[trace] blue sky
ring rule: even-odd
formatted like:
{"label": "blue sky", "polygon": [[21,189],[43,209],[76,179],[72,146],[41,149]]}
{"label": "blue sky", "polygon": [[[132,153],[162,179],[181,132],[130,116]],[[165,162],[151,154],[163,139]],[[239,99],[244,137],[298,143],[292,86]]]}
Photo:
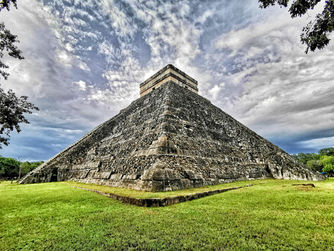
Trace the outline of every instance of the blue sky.
{"label": "blue sky", "polygon": [[46,160],[74,142],[102,122],[112,117],[139,97],[139,84],[165,65],[171,63],[198,80],[200,94],[250,128],[290,153],[305,152],[314,152],[324,147],[334,146],[334,43],[321,51],[305,54],[305,47],[300,44],[299,37],[303,27],[316,13],[319,8],[301,18],[291,19],[286,9],[274,7],[264,10],[259,8],[256,0],[159,1],[109,0],[92,0],[81,1],[71,0],[19,1],[19,10],[1,11],[0,18],[13,33],[18,35],[25,60],[19,61],[8,58],[10,78],[1,85],[6,89],[12,89],[19,95],[27,95],[41,110],[28,116],[31,123],[23,126],[20,134],[12,133],[10,145],[0,150],[1,155],[27,160]]}

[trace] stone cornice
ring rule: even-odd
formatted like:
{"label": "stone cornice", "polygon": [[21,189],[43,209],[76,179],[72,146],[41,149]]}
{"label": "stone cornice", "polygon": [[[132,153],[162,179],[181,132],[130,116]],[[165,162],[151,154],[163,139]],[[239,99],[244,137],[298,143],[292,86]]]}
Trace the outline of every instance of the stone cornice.
{"label": "stone cornice", "polygon": [[[158,83],[169,77],[175,78],[177,80],[181,82],[197,92],[198,92],[198,88],[196,87],[195,87],[188,82],[176,75],[171,72],[169,73],[167,73],[160,78],[153,82],[151,85],[147,86],[147,88],[143,89],[141,89],[141,93],[142,93],[156,85]],[[155,78],[153,78],[149,80],[151,81]],[[149,82],[150,81],[145,82],[144,82],[145,84]],[[197,84],[197,81],[196,82]],[[142,88],[142,85],[141,86]]]}
{"label": "stone cornice", "polygon": [[169,64],[167,65],[156,73],[146,80],[140,84],[140,87],[144,86],[146,84],[151,81],[155,78],[159,76],[161,74],[169,69],[171,69],[173,70],[190,81],[197,85],[198,83],[197,81],[188,75],[171,64]]}

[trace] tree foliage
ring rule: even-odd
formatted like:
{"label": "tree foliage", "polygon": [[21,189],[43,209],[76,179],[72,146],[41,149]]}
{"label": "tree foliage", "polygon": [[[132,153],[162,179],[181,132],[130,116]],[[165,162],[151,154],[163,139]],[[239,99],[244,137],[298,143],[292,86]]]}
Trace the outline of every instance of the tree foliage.
{"label": "tree foliage", "polygon": [[13,178],[18,176],[16,175],[19,171],[20,162],[12,158],[8,158],[0,157],[0,174],[1,178]]}
{"label": "tree foliage", "polygon": [[330,173],[330,174],[334,174],[334,156],[327,156],[325,155],[321,157],[321,162],[323,166],[323,172]]}
{"label": "tree foliage", "polygon": [[[18,43],[17,36],[12,34],[11,33],[5,26],[4,23],[0,23],[0,58],[2,58],[7,54],[12,57],[21,60],[25,58],[22,55],[22,51],[18,49],[15,43]],[[0,74],[4,79],[8,79],[9,73],[4,70],[5,69],[9,68],[9,66],[5,64],[0,60]]]}
{"label": "tree foliage", "polygon": [[307,166],[308,167],[314,171],[322,172],[323,166],[323,165],[320,160],[316,159],[310,159],[312,160],[308,160],[306,164]]}
{"label": "tree foliage", "polygon": [[[4,145],[9,145],[9,133],[15,129],[19,133],[21,130],[19,124],[22,123],[29,123],[27,119],[25,118],[24,113],[32,113],[32,110],[38,110],[38,108],[28,101],[26,96],[17,97],[14,92],[10,89],[7,93],[2,89],[0,84],[0,149],[4,143]],[[5,26],[4,23],[0,23],[0,59],[1,59],[6,55],[21,60],[25,58],[22,55],[22,51],[17,48],[16,43],[18,43],[17,36],[12,34]],[[0,11],[4,9],[10,10],[9,9],[12,3],[16,8],[17,6],[16,0],[0,0]],[[0,60],[0,77],[2,76],[5,80],[9,77],[9,73],[4,70],[10,67],[4,63]]]}
{"label": "tree foliage", "polygon": [[21,170],[21,177],[22,177],[40,165],[44,163],[44,161],[34,162],[24,161],[26,162],[21,162],[20,166]]}
{"label": "tree foliage", "polygon": [[21,169],[21,177],[25,175],[43,163],[43,161],[36,162],[32,162],[24,161],[26,162],[21,162],[15,159],[11,158],[1,157],[0,155],[0,179],[15,179],[19,177],[20,171]]}
{"label": "tree foliage", "polygon": [[320,158],[318,154],[314,153],[300,153],[295,155],[294,155],[301,163],[306,164],[307,164],[308,161],[313,160],[319,160]]}
{"label": "tree foliage", "polygon": [[18,133],[21,131],[19,123],[29,123],[27,119],[25,118],[24,113],[32,113],[33,109],[39,110],[32,103],[28,102],[26,96],[17,97],[14,92],[10,90],[6,93],[0,87],[0,147],[1,149],[1,144],[8,145],[9,141],[9,133],[15,129]]}
{"label": "tree foliage", "polygon": [[320,150],[319,153],[321,155],[334,156],[334,148],[324,148]]}
{"label": "tree foliage", "polygon": [[323,172],[327,173],[331,175],[334,175],[334,147],[329,147],[331,148],[324,148],[320,150],[318,154],[316,153],[301,153],[294,155],[292,155],[302,163],[307,165],[306,166],[315,171]]}
{"label": "tree foliage", "polygon": [[[322,12],[317,14],[314,20],[308,23],[303,29],[301,35],[301,42],[306,45],[306,54],[309,50],[313,51],[324,48],[329,42],[328,34],[332,32],[334,28],[334,0],[326,0]],[[308,10],[313,9],[322,0],[294,0],[289,8],[289,12],[292,18],[294,18],[306,14]],[[266,8],[269,6],[277,4],[282,7],[287,7],[290,1],[288,0],[258,0],[261,8]]]}
{"label": "tree foliage", "polygon": [[17,8],[17,1],[15,0],[0,0],[0,11],[4,9],[10,10],[9,9],[11,4],[13,4],[13,6]]}

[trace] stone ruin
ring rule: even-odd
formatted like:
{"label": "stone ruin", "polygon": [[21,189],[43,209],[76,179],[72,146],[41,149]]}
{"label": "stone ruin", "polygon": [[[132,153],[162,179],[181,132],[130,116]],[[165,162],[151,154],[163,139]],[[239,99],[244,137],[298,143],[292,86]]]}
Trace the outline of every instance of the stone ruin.
{"label": "stone ruin", "polygon": [[281,149],[260,136],[215,106],[208,100],[198,95],[197,81],[172,65],[168,65],[140,85],[140,98],[134,101],[117,115],[94,129],[78,141],[23,177],[20,184],[69,180],[149,191],[166,191],[189,188],[242,180],[273,178],[279,179],[314,180],[322,179],[321,175],[310,170]]}

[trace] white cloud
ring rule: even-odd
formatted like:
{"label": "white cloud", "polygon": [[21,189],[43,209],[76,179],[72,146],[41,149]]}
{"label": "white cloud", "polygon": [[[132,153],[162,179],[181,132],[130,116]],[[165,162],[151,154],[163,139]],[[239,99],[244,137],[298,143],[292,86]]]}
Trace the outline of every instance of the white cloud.
{"label": "white cloud", "polygon": [[81,80],[80,81],[74,82],[72,83],[78,86],[80,90],[85,91],[87,90],[87,86],[86,82],[85,82]]}
{"label": "white cloud", "polygon": [[79,68],[85,71],[91,72],[90,71],[90,69],[87,64],[82,61],[79,60],[78,65]]}
{"label": "white cloud", "polygon": [[306,148],[315,149],[315,148],[318,149],[329,147],[334,147],[334,137],[323,137],[325,138],[320,138],[304,141],[299,142],[300,145]]}
{"label": "white cloud", "polygon": [[129,35],[129,36],[133,35],[135,30],[136,30],[136,26],[135,23],[131,22],[131,18],[127,16],[125,11],[121,9],[121,7],[113,0],[110,0],[106,1],[102,1],[101,4],[102,9],[103,7],[103,12],[110,16],[109,17],[112,27],[114,28],[118,35],[123,37]]}
{"label": "white cloud", "polygon": [[[250,56],[262,52],[266,49],[271,50],[277,41],[278,42],[289,30],[289,25],[291,25],[291,21],[289,17],[284,14],[284,18],[273,18],[270,20],[266,20],[260,23],[253,24],[245,28],[238,30],[234,30],[230,32],[219,37],[215,43],[215,47],[218,49],[228,49],[232,50],[232,57],[241,50],[250,49]],[[299,36],[295,33],[292,35],[296,35],[297,38]],[[254,43],[257,43],[255,48]],[[250,47],[251,43],[254,45]],[[283,41],[286,42],[287,40]]]}
{"label": "white cloud", "polygon": [[[303,25],[297,20],[291,20],[284,14],[265,21],[272,26],[260,23],[244,29],[224,35],[226,41],[221,40],[221,44],[233,50],[232,55],[239,55],[241,64],[252,59],[255,54],[261,54],[262,58],[269,54],[269,62],[261,61],[261,56],[257,63],[243,69],[229,77],[230,81],[240,86],[241,92],[235,100],[229,104],[228,111],[255,130],[267,137],[279,136],[288,140],[289,136],[304,135],[319,130],[329,130],[333,128],[334,112],[334,102],[332,98],[334,94],[333,81],[334,77],[333,68],[334,48],[333,44],[321,51],[305,54],[304,48],[299,41],[299,34]],[[256,53],[252,52],[256,47]]]}
{"label": "white cloud", "polygon": [[58,51],[57,56],[57,60],[58,58],[59,63],[65,66],[70,67],[72,66],[72,56],[65,51],[63,49],[62,51]]}

